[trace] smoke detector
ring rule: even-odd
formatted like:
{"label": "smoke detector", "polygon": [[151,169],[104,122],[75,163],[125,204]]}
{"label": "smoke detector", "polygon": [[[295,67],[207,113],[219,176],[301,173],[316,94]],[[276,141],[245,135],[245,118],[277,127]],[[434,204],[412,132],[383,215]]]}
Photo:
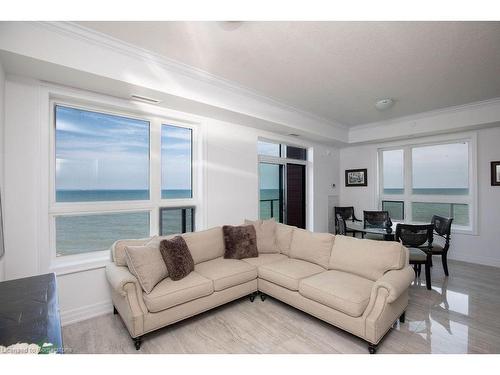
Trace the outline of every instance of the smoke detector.
{"label": "smoke detector", "polygon": [[386,98],[376,101],[375,105],[376,109],[380,110],[381,111],[386,110],[394,105],[394,100],[390,98]]}

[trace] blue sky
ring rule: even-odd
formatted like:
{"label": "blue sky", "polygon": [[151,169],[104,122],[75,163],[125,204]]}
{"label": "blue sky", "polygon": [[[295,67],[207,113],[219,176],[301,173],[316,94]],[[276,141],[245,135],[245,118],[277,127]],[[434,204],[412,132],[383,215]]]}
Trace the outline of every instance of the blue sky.
{"label": "blue sky", "polygon": [[[93,189],[149,189],[149,122],[140,120],[56,106],[56,189],[65,189],[86,190]],[[189,189],[191,185],[191,174],[189,169],[190,157],[190,130],[163,125],[162,140],[162,159],[170,161],[164,167],[162,175],[163,186],[172,189]],[[168,146],[164,141],[168,135]]]}
{"label": "blue sky", "polygon": [[[413,188],[417,189],[442,188],[468,188],[468,143],[464,143],[446,144],[431,146],[416,147],[412,149],[412,166]],[[403,161],[403,150],[391,150],[384,152],[383,164],[384,178],[384,188],[395,189],[404,187],[404,181],[403,172],[404,168]]]}

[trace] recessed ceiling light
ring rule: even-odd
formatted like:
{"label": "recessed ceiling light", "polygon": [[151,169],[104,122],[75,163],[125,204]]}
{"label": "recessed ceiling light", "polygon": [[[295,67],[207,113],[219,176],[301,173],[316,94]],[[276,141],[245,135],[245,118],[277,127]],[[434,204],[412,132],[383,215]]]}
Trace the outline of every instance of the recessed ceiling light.
{"label": "recessed ceiling light", "polygon": [[160,103],[162,101],[157,99],[156,99],[139,95],[133,94],[131,95],[131,99],[147,103],[156,104]]}
{"label": "recessed ceiling light", "polygon": [[387,109],[393,106],[394,104],[394,100],[390,98],[386,98],[376,101],[375,106],[378,110],[382,111]]}

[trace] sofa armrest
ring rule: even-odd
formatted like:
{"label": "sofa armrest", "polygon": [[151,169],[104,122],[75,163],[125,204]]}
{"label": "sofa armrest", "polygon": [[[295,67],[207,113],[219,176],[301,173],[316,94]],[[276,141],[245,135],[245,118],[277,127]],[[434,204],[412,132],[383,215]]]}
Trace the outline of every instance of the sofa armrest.
{"label": "sofa armrest", "polygon": [[130,272],[126,266],[118,266],[114,263],[110,263],[106,265],[106,276],[109,283],[114,290],[120,295],[125,296],[126,294],[125,285],[131,282],[135,286],[139,286],[137,278]]}
{"label": "sofa armrest", "polygon": [[408,266],[402,269],[389,271],[383,275],[380,279],[377,280],[373,287],[374,292],[375,291],[380,288],[385,288],[389,294],[387,300],[390,303],[395,301],[404,291],[408,289],[415,277],[412,267]]}

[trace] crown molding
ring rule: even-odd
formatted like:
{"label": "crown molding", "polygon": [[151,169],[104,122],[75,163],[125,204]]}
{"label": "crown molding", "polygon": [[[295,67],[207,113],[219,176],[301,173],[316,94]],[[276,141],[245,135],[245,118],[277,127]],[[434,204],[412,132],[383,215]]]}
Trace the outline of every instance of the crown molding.
{"label": "crown molding", "polygon": [[102,33],[71,22],[63,21],[37,21],[36,24],[42,28],[96,45],[144,62],[149,62],[161,67],[168,71],[210,84],[218,88],[230,91],[238,95],[245,96],[264,103],[301,116],[318,123],[340,129],[346,131],[349,127],[339,122],[328,119],[285,103],[277,99],[267,96],[248,88],[200,69],[169,58]]}
{"label": "crown molding", "polygon": [[417,113],[410,115],[398,117],[392,119],[368,123],[350,126],[349,130],[357,130],[377,127],[399,123],[407,123],[437,116],[451,114],[462,111],[477,109],[500,104],[500,97],[482,101],[474,102],[456,106],[442,108],[430,111]]}

